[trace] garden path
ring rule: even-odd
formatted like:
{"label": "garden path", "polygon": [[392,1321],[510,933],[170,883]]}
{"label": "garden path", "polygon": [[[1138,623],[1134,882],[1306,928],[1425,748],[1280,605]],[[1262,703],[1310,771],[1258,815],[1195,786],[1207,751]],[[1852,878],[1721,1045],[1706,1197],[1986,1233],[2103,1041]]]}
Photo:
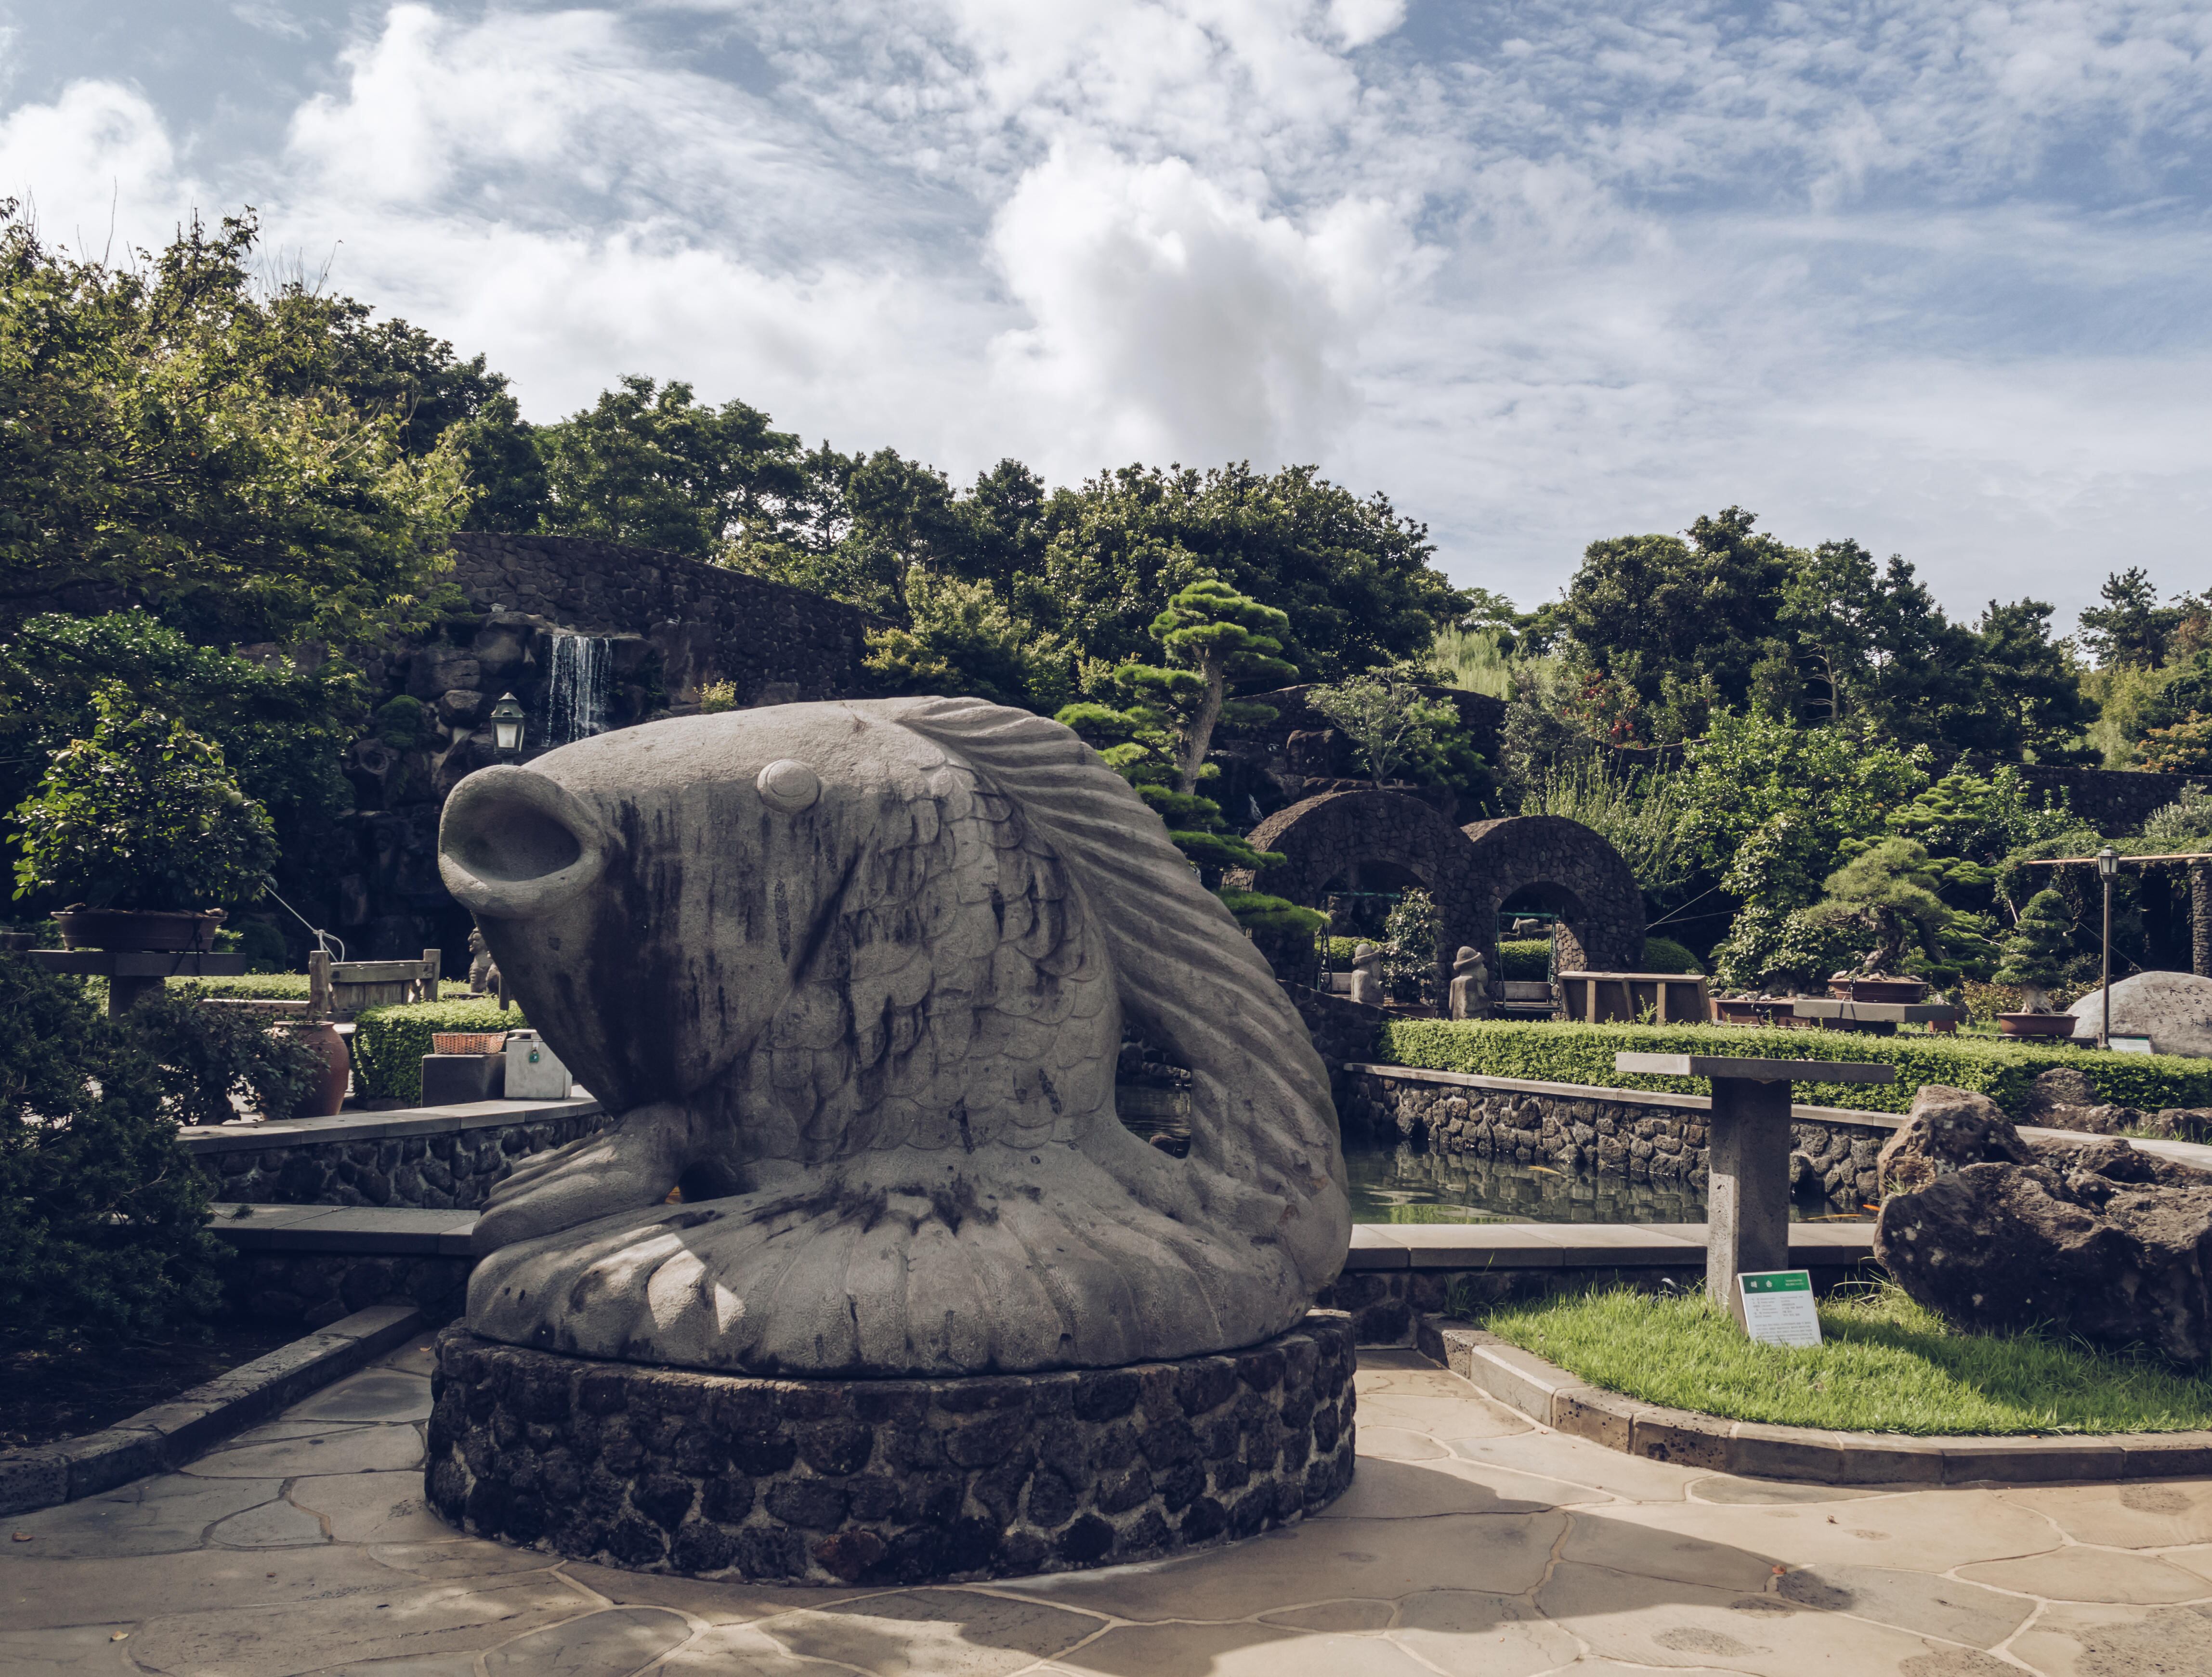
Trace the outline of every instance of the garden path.
{"label": "garden path", "polygon": [[626,1677],[644,1672],[721,1677],[1623,1677],[1634,1671],[1924,1677],[2111,1677],[2212,1671],[2212,1481],[1882,1492],[1764,1483],[1642,1461],[1536,1427],[1407,1351],[1363,1354],[1358,1480],[1322,1517],[1242,1545],[1158,1565],[974,1586],[818,1591],[637,1576],[459,1536],[425,1510],[421,1494],[422,1425],[431,1406],[426,1341],[321,1392],[184,1471],[5,1522],[0,1550],[0,1671],[10,1676],[149,1672],[202,1677]]}

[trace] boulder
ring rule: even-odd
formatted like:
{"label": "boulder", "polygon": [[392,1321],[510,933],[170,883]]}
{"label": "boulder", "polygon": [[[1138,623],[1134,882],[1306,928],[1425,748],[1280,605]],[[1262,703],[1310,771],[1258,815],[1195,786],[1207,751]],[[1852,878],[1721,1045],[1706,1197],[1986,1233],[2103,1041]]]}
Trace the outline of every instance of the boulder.
{"label": "boulder", "polygon": [[2100,1139],[2075,1148],[2050,1148],[2039,1164],[1972,1163],[1885,1201],[1875,1233],[1875,1258],[1911,1297],[1962,1327],[1984,1331],[2016,1331],[2042,1326],[2112,1350],[2142,1346],[2179,1366],[2201,1369],[2212,1358],[2212,1176],[2143,1154],[2118,1139]]}
{"label": "boulder", "polygon": [[2051,1121],[2048,1115],[2065,1109],[2096,1107],[2103,1103],[2103,1098],[2084,1072],[2075,1066],[2061,1066],[2042,1072],[2034,1079],[2018,1120],[2022,1123],[2055,1127],[2069,1127]]}
{"label": "boulder", "polygon": [[[2148,1037],[2155,1053],[2212,1058],[2212,978],[2179,972],[2145,972],[2116,982],[2111,987],[2112,1035]],[[2101,1018],[2103,991],[2095,989],[2075,1002],[2069,1011],[2076,1022],[2075,1041],[2094,1041]]]}
{"label": "boulder", "polygon": [[1967,1166],[1994,1160],[2021,1164],[2033,1163],[2036,1156],[2001,1109],[1987,1096],[1947,1085],[1928,1085],[1917,1091],[1905,1126],[1893,1134],[1877,1157],[1878,1187],[1881,1196],[1911,1191]]}

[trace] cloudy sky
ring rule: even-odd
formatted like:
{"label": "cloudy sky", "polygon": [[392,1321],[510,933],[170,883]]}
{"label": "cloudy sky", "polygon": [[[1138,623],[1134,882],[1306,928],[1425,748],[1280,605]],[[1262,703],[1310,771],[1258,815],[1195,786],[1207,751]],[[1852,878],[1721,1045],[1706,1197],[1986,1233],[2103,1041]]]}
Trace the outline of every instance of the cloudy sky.
{"label": "cloudy sky", "polygon": [[1451,574],[1531,603],[1555,593],[1592,538],[1669,529],[1735,501],[1795,542],[1846,535],[1914,560],[1954,610],[2031,592],[2074,611],[2110,568],[2140,562],[2169,591],[2212,584],[2212,9],[2197,0],[1855,0],[1721,6],[1684,0],[750,0],[608,6],[0,0],[0,192],[31,199],[50,238],[92,251],[160,242],[184,213],[258,205],[278,258],[491,357],[534,418],[558,417],[625,372],[682,378],[846,449],[890,444],[963,477],[1010,453],[1062,483],[1123,461],[1307,463],[1430,522]]}

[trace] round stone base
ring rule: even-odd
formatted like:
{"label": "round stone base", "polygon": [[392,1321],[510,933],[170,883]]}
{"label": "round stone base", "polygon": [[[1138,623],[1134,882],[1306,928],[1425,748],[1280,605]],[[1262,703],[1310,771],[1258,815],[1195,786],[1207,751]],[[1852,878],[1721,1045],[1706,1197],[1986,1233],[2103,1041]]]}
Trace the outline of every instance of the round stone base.
{"label": "round stone base", "polygon": [[1113,1369],[946,1379],[770,1380],[576,1358],[507,1346],[453,1327],[440,1335],[426,1480],[428,1499],[445,1519],[472,1534],[634,1570],[748,1580],[874,1584],[1006,1577],[1156,1559],[1253,1534],[1318,1510],[1349,1486],[1353,1471],[1354,1339],[1347,1315],[1316,1310],[1291,1332],[1248,1351]]}

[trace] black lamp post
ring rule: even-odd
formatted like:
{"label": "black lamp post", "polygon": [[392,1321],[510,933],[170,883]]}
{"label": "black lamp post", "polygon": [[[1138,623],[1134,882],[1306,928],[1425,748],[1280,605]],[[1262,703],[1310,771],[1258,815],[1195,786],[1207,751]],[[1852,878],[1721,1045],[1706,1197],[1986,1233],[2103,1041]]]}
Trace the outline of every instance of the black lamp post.
{"label": "black lamp post", "polygon": [[2111,943],[2114,883],[2118,872],[2120,857],[2115,848],[2106,844],[2095,854],[2095,863],[2103,890],[2101,1021],[2098,1041],[2099,1048],[2109,1049],[2111,1014],[2110,991],[2112,978]]}
{"label": "black lamp post", "polygon": [[523,745],[526,717],[524,710],[511,691],[503,695],[492,708],[490,717],[495,750],[504,759],[511,760],[519,756]]}

